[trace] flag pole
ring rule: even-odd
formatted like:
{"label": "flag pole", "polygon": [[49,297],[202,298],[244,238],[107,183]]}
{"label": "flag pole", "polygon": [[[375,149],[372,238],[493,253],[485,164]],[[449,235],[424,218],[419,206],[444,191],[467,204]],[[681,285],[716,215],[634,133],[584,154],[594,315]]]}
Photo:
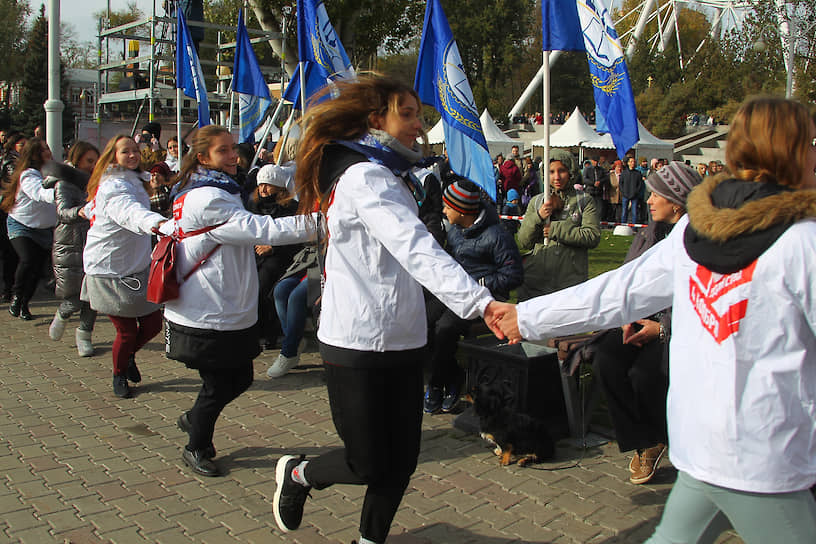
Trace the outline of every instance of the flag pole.
{"label": "flag pole", "polygon": [[256,165],[259,158],[260,153],[264,146],[267,137],[275,123],[282,109],[284,102],[282,96],[272,116],[269,120],[261,138],[253,159],[250,166],[250,170]]}
{"label": "flag pole", "polygon": [[176,88],[176,119],[177,127],[178,151],[179,169],[181,166],[183,155],[183,150],[184,146],[182,138],[182,115],[181,110],[183,98],[183,90],[180,88]]}
{"label": "flag pole", "polygon": [[275,161],[276,164],[282,164],[280,157],[284,152],[295,113],[295,108],[293,107],[291,112],[289,116],[282,129],[279,154]]}
{"label": "flag pole", "polygon": [[[231,134],[232,127],[234,126],[234,117],[233,119],[234,111],[234,105],[235,91],[233,90],[231,84],[230,89],[230,99],[229,118],[229,122],[228,128]],[[240,141],[240,136],[239,139]]]}
{"label": "flag pole", "polygon": [[306,64],[302,60],[299,64],[300,95],[301,109],[302,115],[305,115],[305,99],[306,101],[305,92],[305,72]]}
{"label": "flag pole", "polygon": [[[544,136],[544,151],[542,169],[542,186],[544,197],[544,201],[548,200],[550,196],[550,178],[549,174],[550,170],[549,164],[550,160],[550,67],[549,63],[550,51],[544,49],[543,54],[543,68],[542,75],[543,97],[543,112],[545,133]],[[548,245],[548,236],[543,241],[544,246]],[[545,223],[548,226],[550,223],[549,217]]]}

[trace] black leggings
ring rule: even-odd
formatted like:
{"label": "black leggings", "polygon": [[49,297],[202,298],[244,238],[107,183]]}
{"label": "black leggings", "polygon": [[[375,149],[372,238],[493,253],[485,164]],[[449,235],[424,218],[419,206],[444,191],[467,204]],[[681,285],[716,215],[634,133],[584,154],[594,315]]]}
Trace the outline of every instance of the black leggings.
{"label": "black leggings", "polygon": [[360,523],[360,532],[363,537],[376,542],[385,542],[392,522],[416,466],[420,447],[422,412],[422,384],[421,351],[409,350],[404,352],[390,352],[382,354],[360,353],[361,361],[378,356],[391,361],[391,365],[372,368],[355,368],[325,364],[330,407],[335,426],[344,446],[309,461],[303,475],[315,489],[322,489],[336,483],[345,484],[367,485]]}
{"label": "black leggings", "polygon": [[19,261],[16,268],[12,290],[13,295],[19,297],[23,303],[27,304],[32,297],[42,274],[43,268],[49,255],[49,250],[44,248],[28,237],[21,236],[11,239],[11,244],[17,254]]}

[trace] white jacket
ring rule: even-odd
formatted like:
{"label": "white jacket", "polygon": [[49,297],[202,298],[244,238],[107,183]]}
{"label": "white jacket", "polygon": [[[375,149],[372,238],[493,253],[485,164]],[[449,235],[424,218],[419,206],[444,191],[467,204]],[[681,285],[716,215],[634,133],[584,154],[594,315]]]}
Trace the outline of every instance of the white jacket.
{"label": "white jacket", "polygon": [[217,244],[222,244],[181,286],[179,298],[166,303],[164,316],[171,322],[188,327],[226,331],[247,329],[257,322],[258,282],[254,245],[284,245],[304,242],[312,238],[314,230],[303,215],[276,219],[251,213],[244,209],[240,196],[215,187],[199,187],[179,196],[174,203],[174,215],[176,226],[186,233],[213,225],[224,224],[208,232],[186,238],[177,245],[177,274],[180,279]]}
{"label": "white jacket", "polygon": [[20,185],[15,199],[15,203],[8,215],[20,223],[31,228],[51,228],[57,224],[57,215],[53,188],[45,190],[42,186],[43,177],[38,170],[30,168],[23,171],[20,177]]}
{"label": "white jacket", "polygon": [[531,339],[616,327],[671,306],[673,310],[670,350],[670,382],[667,411],[671,462],[680,470],[701,481],[736,490],[764,493],[791,492],[810,488],[816,481],[816,286],[813,264],[816,253],[816,221],[798,221],[755,261],[755,266],[727,276],[710,272],[690,260],[682,241],[689,220],[684,216],[668,237],[632,262],[583,284],[518,304],[518,322],[523,337]]}
{"label": "white jacket", "polygon": [[386,167],[368,161],[351,165],[339,179],[327,217],[329,245],[326,257],[326,283],[323,295],[318,336],[321,342],[335,347],[374,352],[407,350],[424,346],[427,340],[425,307],[421,285],[423,285],[459,316],[468,319],[481,316],[492,298],[488,289],[480,286],[438,245],[417,216],[418,209],[415,200],[403,181],[392,174]]}
{"label": "white jacket", "polygon": [[85,208],[91,225],[87,235],[87,240],[83,255],[85,273],[90,275],[112,277],[121,277],[140,272],[150,265],[151,241],[150,234],[153,228],[166,219],[162,215],[150,211],[148,194],[142,184],[142,176],[137,172],[114,167],[106,172],[101,179],[96,196]]}

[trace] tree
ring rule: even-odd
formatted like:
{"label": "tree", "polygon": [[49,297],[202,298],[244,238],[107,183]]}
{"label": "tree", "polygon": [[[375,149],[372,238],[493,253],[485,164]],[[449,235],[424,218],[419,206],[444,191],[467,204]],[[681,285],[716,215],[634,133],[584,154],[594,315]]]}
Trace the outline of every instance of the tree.
{"label": "tree", "polygon": [[0,18],[4,23],[3,32],[0,32],[0,51],[4,51],[4,60],[0,65],[0,81],[5,82],[7,90],[6,95],[7,101],[5,105],[7,110],[9,106],[10,91],[12,83],[19,81],[23,56],[25,37],[25,22],[30,12],[29,6],[26,0],[0,0]]}

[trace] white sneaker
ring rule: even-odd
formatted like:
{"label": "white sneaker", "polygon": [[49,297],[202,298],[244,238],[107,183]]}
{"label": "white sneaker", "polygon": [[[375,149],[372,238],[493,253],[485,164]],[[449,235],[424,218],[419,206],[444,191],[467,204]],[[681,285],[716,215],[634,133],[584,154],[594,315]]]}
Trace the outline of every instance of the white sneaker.
{"label": "white sneaker", "polygon": [[60,340],[64,332],[68,320],[62,318],[58,310],[57,311],[49,327],[49,336],[52,340],[56,341]]}
{"label": "white sneaker", "polygon": [[267,371],[267,377],[272,378],[278,378],[283,376],[289,372],[292,368],[296,367],[299,362],[299,355],[292,357],[286,357],[281,354],[279,354],[277,358]]}
{"label": "white sneaker", "polygon": [[87,331],[77,328],[75,338],[79,356],[84,357],[89,357],[93,355],[94,349],[91,339],[91,331]]}

